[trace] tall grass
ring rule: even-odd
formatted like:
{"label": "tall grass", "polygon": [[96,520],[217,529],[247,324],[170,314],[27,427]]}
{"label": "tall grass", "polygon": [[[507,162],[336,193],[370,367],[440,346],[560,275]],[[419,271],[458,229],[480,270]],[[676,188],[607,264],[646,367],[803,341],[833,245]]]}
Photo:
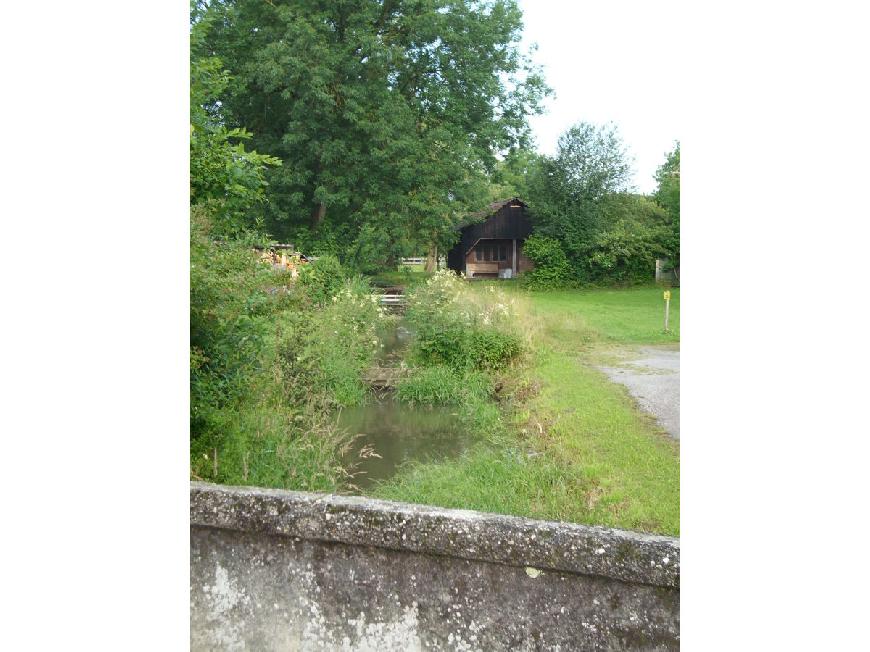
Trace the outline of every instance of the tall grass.
{"label": "tall grass", "polygon": [[478,371],[471,371],[461,374],[446,366],[420,367],[411,371],[412,375],[401,380],[396,389],[396,396],[400,401],[430,405],[459,405],[464,403],[485,401],[491,396],[493,383],[489,376]]}
{"label": "tall grass", "polygon": [[207,216],[194,214],[191,232],[191,477],[217,482],[324,491],[337,490],[348,476],[339,461],[348,443],[348,436],[338,431],[328,416],[333,406],[356,404],[366,397],[361,371],[372,361],[377,345],[375,334],[381,314],[366,280],[345,277],[332,259],[313,264],[299,283],[261,263],[247,240],[216,242],[210,238]]}

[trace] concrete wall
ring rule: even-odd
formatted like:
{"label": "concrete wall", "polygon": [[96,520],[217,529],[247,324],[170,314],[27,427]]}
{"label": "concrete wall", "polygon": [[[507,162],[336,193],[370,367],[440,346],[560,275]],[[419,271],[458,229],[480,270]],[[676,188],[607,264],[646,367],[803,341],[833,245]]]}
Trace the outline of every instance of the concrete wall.
{"label": "concrete wall", "polygon": [[608,529],[349,497],[191,483],[191,650],[670,650],[679,648],[679,540]]}

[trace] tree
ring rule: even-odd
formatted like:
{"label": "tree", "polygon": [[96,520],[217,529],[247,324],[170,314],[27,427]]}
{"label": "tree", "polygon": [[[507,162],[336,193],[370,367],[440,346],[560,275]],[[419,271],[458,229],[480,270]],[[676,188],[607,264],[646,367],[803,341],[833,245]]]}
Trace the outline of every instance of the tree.
{"label": "tree", "polygon": [[252,137],[243,127],[229,129],[225,126],[219,98],[232,80],[219,58],[208,53],[203,36],[208,28],[208,17],[195,4],[191,13],[190,110],[190,199],[192,205],[208,206],[213,229],[223,235],[235,233],[250,225],[244,222],[245,213],[253,205],[263,201],[266,182],[264,174],[267,167],[280,165],[281,161],[277,158],[246,150],[242,141]]}
{"label": "tree", "polygon": [[408,250],[436,245],[443,249],[451,244],[452,228],[466,212],[483,206],[488,172],[493,167],[496,153],[528,140],[527,114],[540,112],[540,99],[549,90],[520,48],[521,13],[514,0],[365,0],[265,2],[261,0],[213,0],[208,10],[218,16],[209,29],[208,44],[233,72],[234,81],[221,96],[222,109],[234,125],[245,125],[256,133],[252,140],[257,149],[283,159],[284,166],[269,172],[269,204],[262,209],[266,225],[277,234],[337,244],[341,256],[351,262],[392,259]]}
{"label": "tree", "polygon": [[519,197],[527,201],[529,192],[529,179],[534,175],[537,168],[541,163],[541,156],[531,148],[525,147],[518,147],[510,150],[505,157],[497,162],[490,177],[490,187],[489,196],[491,201],[497,201],[512,197]]}
{"label": "tree", "polygon": [[649,281],[654,277],[655,259],[665,255],[670,231],[670,218],[666,211],[648,197],[630,193],[617,193],[606,197],[602,202],[603,228],[595,236],[584,260],[584,270],[586,278],[594,282],[629,283]]}
{"label": "tree", "polygon": [[529,205],[534,217],[536,232],[558,239],[569,259],[577,264],[585,258],[596,237],[606,227],[606,216],[603,211],[605,199],[611,195],[628,189],[631,173],[629,158],[615,125],[599,126],[582,122],[570,128],[560,137],[555,157],[542,157],[533,171],[528,183]]}
{"label": "tree", "polygon": [[668,254],[674,266],[679,266],[680,252],[680,145],[679,140],[675,146],[674,150],[667,154],[665,162],[658,169],[655,176],[658,186],[654,196],[655,200],[667,211],[671,221],[670,235],[667,245]]}

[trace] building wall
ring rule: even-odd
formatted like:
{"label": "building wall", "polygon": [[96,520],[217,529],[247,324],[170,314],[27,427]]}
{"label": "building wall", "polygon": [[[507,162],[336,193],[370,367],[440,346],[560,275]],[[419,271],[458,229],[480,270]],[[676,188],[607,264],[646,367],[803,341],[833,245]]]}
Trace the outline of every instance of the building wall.
{"label": "building wall", "polygon": [[534,265],[533,261],[526,256],[523,251],[524,247],[524,242],[518,244],[518,273],[522,273],[530,271],[534,269]]}
{"label": "building wall", "polygon": [[[482,275],[494,273],[497,274],[497,270],[513,269],[513,240],[499,239],[480,239],[467,254],[465,258],[465,269],[467,274]],[[505,247],[505,260],[477,261],[477,253],[481,248],[494,247]]]}
{"label": "building wall", "polygon": [[287,649],[376,650],[679,650],[680,540],[593,527],[351,497],[191,483],[191,527],[191,650]]}
{"label": "building wall", "polygon": [[470,225],[462,229],[460,240],[454,248],[448,253],[448,267],[459,272],[467,271],[468,254],[476,242],[482,239],[511,240],[517,239],[519,244],[527,238],[532,232],[532,225],[525,206],[522,202],[512,201],[503,206],[482,222]]}

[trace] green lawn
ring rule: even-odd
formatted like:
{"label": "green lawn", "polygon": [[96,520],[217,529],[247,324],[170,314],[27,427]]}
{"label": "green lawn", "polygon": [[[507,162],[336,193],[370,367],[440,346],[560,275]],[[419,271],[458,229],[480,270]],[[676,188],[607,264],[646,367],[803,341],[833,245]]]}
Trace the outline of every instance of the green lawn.
{"label": "green lawn", "polygon": [[532,353],[520,367],[511,371],[517,398],[532,386],[540,389],[529,398],[507,401],[504,411],[509,433],[457,460],[412,467],[376,491],[382,497],[430,504],[618,527],[674,535],[679,535],[679,448],[644,414],[639,412],[623,387],[612,383],[590,364],[597,351],[612,344],[678,343],[679,291],[673,289],[671,309],[672,334],[662,333],[662,294],[659,288],[518,293],[524,305],[521,318],[532,339]]}
{"label": "green lawn", "polygon": [[540,315],[546,323],[548,344],[559,347],[568,339],[569,347],[576,340],[586,344],[596,342],[609,342],[629,344],[650,344],[679,342],[679,288],[671,289],[669,333],[664,333],[664,310],[663,289],[655,287],[643,287],[630,289],[568,290],[530,293],[533,313]]}
{"label": "green lawn", "polygon": [[400,266],[396,270],[388,271],[382,271],[370,278],[373,283],[384,285],[400,285],[406,287],[411,287],[426,280],[432,274],[424,271],[422,265],[409,266]]}

